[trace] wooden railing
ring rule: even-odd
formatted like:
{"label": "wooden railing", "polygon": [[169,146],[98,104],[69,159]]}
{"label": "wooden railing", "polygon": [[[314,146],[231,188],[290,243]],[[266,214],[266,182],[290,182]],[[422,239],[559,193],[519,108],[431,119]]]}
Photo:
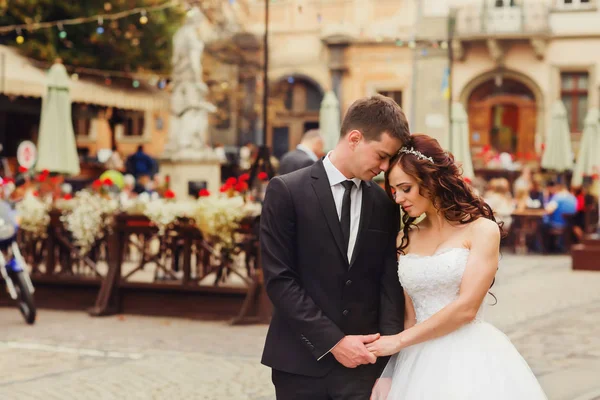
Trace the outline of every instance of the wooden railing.
{"label": "wooden railing", "polygon": [[[120,300],[122,290],[154,290],[160,292],[183,291],[187,292],[238,293],[245,294],[245,299],[234,322],[240,323],[258,319],[262,321],[268,319],[269,307],[263,291],[258,248],[258,217],[242,221],[241,227],[233,234],[234,248],[217,252],[218,244],[207,237],[189,220],[183,218],[160,234],[152,222],[142,215],[117,214],[114,218],[114,224],[88,253],[82,254],[63,225],[58,211],[52,211],[46,238],[36,238],[26,232],[20,234],[20,245],[28,264],[32,266],[32,278],[34,282],[57,282],[63,284],[97,281],[100,288],[94,305],[89,311],[93,316],[107,315],[125,311]],[[259,309],[256,318],[249,318],[251,311]]]}

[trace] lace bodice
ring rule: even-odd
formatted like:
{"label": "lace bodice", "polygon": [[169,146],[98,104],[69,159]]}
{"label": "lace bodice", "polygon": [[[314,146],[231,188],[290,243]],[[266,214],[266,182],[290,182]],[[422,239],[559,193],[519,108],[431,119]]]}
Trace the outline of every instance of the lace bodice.
{"label": "lace bodice", "polygon": [[[453,301],[458,297],[459,289],[469,254],[469,249],[456,247],[443,249],[430,256],[425,256],[413,254],[401,255],[398,264],[398,273],[401,284],[411,298],[415,309],[417,322],[421,322],[427,319]],[[476,320],[483,320],[483,303],[477,315]]]}

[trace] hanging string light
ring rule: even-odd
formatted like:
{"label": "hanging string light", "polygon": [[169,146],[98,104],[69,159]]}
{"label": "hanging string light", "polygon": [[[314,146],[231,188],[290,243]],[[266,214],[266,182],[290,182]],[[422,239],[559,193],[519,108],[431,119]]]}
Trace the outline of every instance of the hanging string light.
{"label": "hanging string light", "polygon": [[17,28],[17,32],[16,43],[19,44],[19,45],[24,43],[24,37],[21,32],[20,28]]}
{"label": "hanging string light", "polygon": [[140,18],[139,20],[140,24],[144,25],[145,24],[148,22],[148,18],[144,9],[143,11],[142,9]]}
{"label": "hanging string light", "polygon": [[59,32],[59,38],[65,40],[67,36],[67,32],[64,29],[62,24],[58,24]]}
{"label": "hanging string light", "polygon": [[102,25],[103,25],[103,19],[102,17],[98,17],[98,27],[96,29],[97,34],[102,34],[104,33],[104,29]]}

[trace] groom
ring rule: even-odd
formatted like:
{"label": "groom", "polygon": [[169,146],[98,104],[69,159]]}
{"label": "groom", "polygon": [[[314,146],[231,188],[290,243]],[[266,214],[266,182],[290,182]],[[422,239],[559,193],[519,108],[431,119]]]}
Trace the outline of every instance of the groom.
{"label": "groom", "polygon": [[409,137],[408,123],[402,110],[392,99],[379,95],[354,101],[342,121],[340,140],[333,151],[312,166],[272,179],[268,186],[262,213],[260,234],[262,261],[267,292],[275,307],[261,362],[272,368],[272,377],[278,400],[368,399],[374,383],[383,367],[364,345],[383,335],[395,334],[403,329],[404,299],[397,272],[396,238],[399,227],[398,209],[381,188],[370,180],[388,168],[390,159]]}

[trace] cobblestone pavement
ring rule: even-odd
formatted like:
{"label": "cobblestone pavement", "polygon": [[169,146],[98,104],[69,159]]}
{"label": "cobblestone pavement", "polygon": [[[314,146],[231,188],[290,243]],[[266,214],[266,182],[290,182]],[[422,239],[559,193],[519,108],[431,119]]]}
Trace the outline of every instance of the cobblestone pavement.
{"label": "cobblestone pavement", "polygon": [[[231,327],[224,323],[126,315],[93,319],[84,313],[40,310],[38,322],[32,327],[25,325],[16,309],[0,308],[0,399],[84,400],[89,399],[232,399],[274,400],[269,369],[258,364],[267,326]],[[497,281],[492,290],[499,302],[488,309],[487,318],[506,333],[529,363],[552,400],[595,400],[600,398],[600,273],[571,271],[569,256],[521,256],[505,255],[502,259]]]}

